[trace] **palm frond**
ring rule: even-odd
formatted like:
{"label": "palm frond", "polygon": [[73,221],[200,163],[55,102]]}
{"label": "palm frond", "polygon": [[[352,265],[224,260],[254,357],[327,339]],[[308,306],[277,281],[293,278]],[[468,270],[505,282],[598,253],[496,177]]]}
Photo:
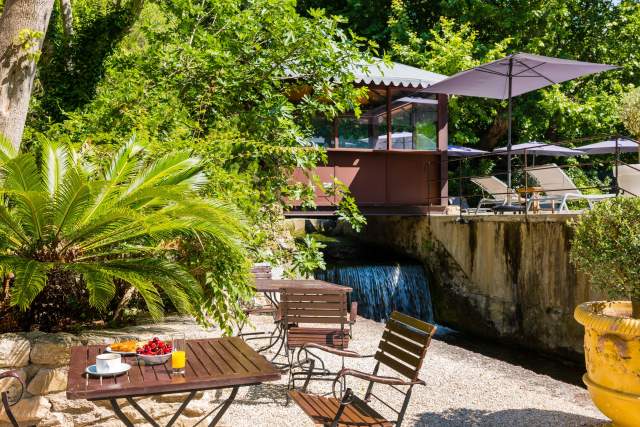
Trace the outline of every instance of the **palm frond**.
{"label": "palm frond", "polygon": [[18,149],[13,145],[9,139],[4,136],[5,135],[0,134],[0,164],[5,163],[16,157],[18,154]]}
{"label": "palm frond", "polygon": [[3,186],[7,190],[38,192],[42,191],[42,183],[35,159],[32,153],[22,154],[6,162],[2,167],[5,177]]}
{"label": "palm frond", "polygon": [[11,232],[11,235],[6,238],[11,239],[16,246],[23,244],[27,245],[30,241],[21,224],[17,220],[14,216],[12,212],[4,206],[0,205],[0,226],[6,229]]}
{"label": "palm frond", "polygon": [[189,152],[183,151],[168,153],[144,169],[140,170],[131,183],[123,193],[123,198],[129,196],[135,192],[145,188],[160,185],[164,183],[171,184],[176,184],[191,178],[195,176],[199,176],[197,181],[200,185],[207,181],[201,177],[202,170],[202,166],[199,158],[192,157]]}
{"label": "palm frond", "polygon": [[104,273],[98,268],[93,268],[92,264],[75,264],[71,266],[71,269],[81,274],[86,287],[89,292],[89,303],[94,307],[101,311],[105,311],[109,303],[115,295],[116,289],[113,279],[110,275]]}
{"label": "palm frond", "polygon": [[30,259],[22,258],[14,256],[0,256],[0,263],[5,269],[14,273],[14,278],[13,285],[11,289],[11,306],[17,306],[22,310],[26,310],[39,293],[45,288],[47,280],[47,273],[51,267],[51,263],[45,263]]}
{"label": "palm frond", "polygon": [[58,190],[61,185],[69,167],[69,151],[67,147],[63,145],[58,145],[52,142],[46,141],[42,149],[42,175],[46,189],[51,197],[55,196]]}
{"label": "palm frond", "polygon": [[67,172],[62,183],[57,190],[53,204],[53,224],[56,229],[55,233],[56,239],[65,226],[75,227],[75,221],[81,217],[92,201],[90,189],[80,171],[74,167]]}
{"label": "palm frond", "polygon": [[118,269],[122,271],[134,271],[138,274],[142,275],[152,283],[160,288],[169,298],[174,306],[179,312],[184,314],[193,312],[193,302],[198,301],[202,294],[202,290],[199,284],[188,271],[178,264],[165,259],[153,258],[135,258],[133,259],[114,260],[103,263],[104,267]]}

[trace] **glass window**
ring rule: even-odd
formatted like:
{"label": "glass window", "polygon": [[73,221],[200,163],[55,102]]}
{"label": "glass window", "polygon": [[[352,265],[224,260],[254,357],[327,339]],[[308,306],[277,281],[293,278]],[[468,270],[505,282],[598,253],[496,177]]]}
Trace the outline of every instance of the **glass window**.
{"label": "glass window", "polygon": [[327,148],[331,148],[334,146],[333,137],[333,123],[329,119],[322,117],[319,117],[312,119],[312,131],[311,142],[314,146]]}
{"label": "glass window", "polygon": [[352,114],[342,116],[338,118],[338,122],[337,129],[340,148],[349,148],[386,150],[387,139],[386,90],[380,90],[372,89],[369,90],[367,99],[362,101],[361,108],[361,115],[357,118]]}
{"label": "glass window", "polygon": [[437,150],[437,101],[426,98],[416,98],[406,97],[395,100],[392,107],[392,148],[403,150]]}

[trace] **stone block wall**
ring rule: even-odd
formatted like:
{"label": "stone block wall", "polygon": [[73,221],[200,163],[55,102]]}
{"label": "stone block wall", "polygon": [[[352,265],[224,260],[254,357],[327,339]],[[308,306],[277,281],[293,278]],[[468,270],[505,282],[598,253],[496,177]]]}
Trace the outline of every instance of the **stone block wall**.
{"label": "stone block wall", "polygon": [[[49,334],[40,332],[0,334],[0,372],[16,369],[27,386],[22,400],[13,407],[12,411],[21,425],[35,425],[39,427],[78,426],[98,425],[108,427],[119,427],[123,424],[114,416],[108,401],[67,400],[66,395],[68,366],[71,347],[77,345],[103,344],[131,338],[141,340],[152,338],[145,325],[121,330],[88,331],[77,335],[66,333],[53,333]],[[170,419],[186,396],[174,394],[149,397],[138,399],[139,404],[163,425]],[[214,406],[215,392],[198,393],[175,426],[188,426],[194,424]],[[170,327],[163,326],[168,335],[177,330],[185,332],[186,338],[201,338],[213,334],[194,327],[193,321],[181,319]],[[125,414],[136,424],[144,424],[145,420],[124,400],[119,400]],[[9,392],[10,397],[20,392],[20,387],[17,381],[10,379],[0,380],[0,390]],[[0,427],[10,427],[8,418],[3,409],[0,412]]]}
{"label": "stone block wall", "polygon": [[431,292],[436,320],[459,330],[511,342],[540,351],[580,360],[582,356],[583,329],[573,318],[574,307],[582,302],[603,298],[591,289],[585,276],[576,270],[570,262],[569,253],[572,230],[569,223],[574,215],[542,215],[466,216],[467,222],[460,222],[456,216],[390,217],[370,217],[365,230],[353,237],[401,252],[421,261],[429,272]]}

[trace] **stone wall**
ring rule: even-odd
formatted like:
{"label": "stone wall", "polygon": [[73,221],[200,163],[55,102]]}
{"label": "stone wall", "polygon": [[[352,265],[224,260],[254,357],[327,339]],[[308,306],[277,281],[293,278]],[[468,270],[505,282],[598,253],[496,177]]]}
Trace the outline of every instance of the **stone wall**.
{"label": "stone wall", "polygon": [[581,360],[583,330],[573,318],[573,310],[577,304],[600,297],[592,292],[584,275],[576,271],[569,261],[569,249],[572,230],[568,223],[573,217],[569,215],[539,215],[521,216],[507,215],[470,217],[467,223],[460,223],[456,217],[448,216],[414,217],[371,217],[366,228],[357,238],[380,245],[382,244],[422,261],[431,275],[431,292],[437,321],[463,331],[486,337],[497,338],[545,352]]}
{"label": "stone wall", "polygon": [[[200,338],[219,335],[219,331],[205,331],[197,327],[192,320],[181,318],[169,318],[165,323],[142,325],[119,330],[86,331],[77,335],[66,333],[57,333],[49,334],[40,332],[0,334],[0,372],[16,369],[28,387],[21,401],[12,408],[14,414],[21,425],[35,425],[39,427],[99,425],[109,427],[119,427],[123,424],[114,417],[109,401],[66,400],[66,393],[68,365],[71,347],[77,345],[104,344],[127,339],[147,340],[160,329],[165,337],[178,332],[185,333],[187,338]],[[163,426],[175,412],[185,396],[174,394],[135,399]],[[185,411],[176,426],[192,425],[211,408],[214,392],[198,393]],[[123,412],[136,424],[144,424],[144,420],[126,401],[122,400]],[[20,387],[16,380],[5,379],[0,381],[0,391],[7,390],[10,395],[19,393]],[[3,409],[0,409],[0,427],[10,427],[9,421]]]}

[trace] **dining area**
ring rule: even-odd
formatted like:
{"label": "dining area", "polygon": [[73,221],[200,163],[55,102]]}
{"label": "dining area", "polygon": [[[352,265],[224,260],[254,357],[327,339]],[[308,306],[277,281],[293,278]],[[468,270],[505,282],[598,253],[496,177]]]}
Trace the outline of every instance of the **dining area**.
{"label": "dining area", "polygon": [[[436,326],[397,312],[390,314],[375,352],[364,354],[354,349],[354,343],[367,338],[354,333],[357,316],[357,303],[350,299],[352,288],[318,280],[276,280],[255,274],[256,297],[246,305],[247,321],[233,336],[189,337],[189,333],[160,334],[146,341],[126,340],[101,344],[73,346],[70,351],[66,397],[69,401],[92,401],[113,413],[120,425],[133,426],[142,422],[152,426],[195,425],[252,425],[253,414],[247,412],[239,419],[227,415],[242,392],[244,401],[257,390],[272,390],[274,399],[292,412],[295,406],[312,424],[332,426],[347,425],[401,425],[408,406],[413,388],[426,385],[419,375]],[[207,393],[215,392],[216,400],[198,420],[188,416],[190,404]],[[158,409],[142,403],[147,399],[162,396],[172,413],[157,417]],[[392,387],[405,397],[393,407],[384,400],[381,388]],[[366,402],[376,399],[388,406],[386,417]],[[353,381],[368,383],[366,392],[352,386]],[[367,359],[367,369],[357,369],[357,363]],[[164,404],[161,400],[152,400],[156,406]],[[285,422],[278,425],[299,425]]]}

